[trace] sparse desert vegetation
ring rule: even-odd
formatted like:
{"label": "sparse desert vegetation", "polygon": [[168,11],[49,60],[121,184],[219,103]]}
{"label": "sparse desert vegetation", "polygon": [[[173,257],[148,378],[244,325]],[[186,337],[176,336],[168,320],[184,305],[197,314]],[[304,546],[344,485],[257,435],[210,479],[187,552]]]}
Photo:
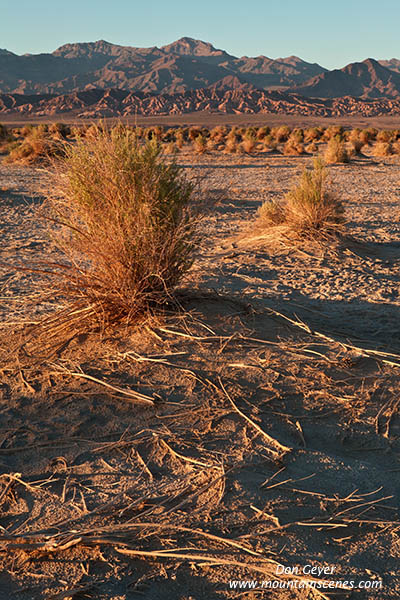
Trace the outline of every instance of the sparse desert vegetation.
{"label": "sparse desert vegetation", "polygon": [[[191,265],[194,240],[194,219],[188,210],[193,187],[174,163],[166,164],[162,159],[157,135],[142,145],[138,143],[135,132],[123,125],[110,130],[100,127],[91,136],[80,139],[66,148],[64,157],[54,166],[49,182],[49,212],[56,223],[60,225],[60,231],[53,235],[53,241],[67,260],[55,265],[51,273],[56,282],[56,293],[70,301],[69,313],[75,325],[77,311],[82,327],[89,320],[105,324],[110,322],[129,321],[173,300],[173,291]],[[63,308],[62,319],[66,319],[66,312]]]}
{"label": "sparse desert vegetation", "polygon": [[329,189],[327,181],[328,173],[321,160],[315,160],[313,168],[304,170],[299,181],[284,197],[281,203],[271,200],[263,204],[258,211],[258,225],[261,229],[276,225],[286,225],[288,231],[300,237],[317,238],[324,238],[339,234],[344,221],[344,209],[342,201]]}
{"label": "sparse desert vegetation", "polygon": [[[207,153],[248,154],[256,156],[274,152],[289,156],[300,156],[307,153],[317,156],[323,156],[325,161],[330,164],[348,162],[352,156],[383,157],[398,153],[399,140],[400,136],[398,130],[359,129],[345,129],[341,126],[323,126],[303,128],[283,125],[277,127],[261,126],[255,127],[217,126],[213,128],[201,127],[164,127],[160,126],[142,127],[130,127],[141,144],[149,140],[156,140],[168,154],[173,155],[182,150],[189,152],[191,148],[199,155]],[[74,144],[77,140],[97,136],[97,128],[92,124],[71,126],[61,123],[45,125],[29,125],[8,129],[3,126],[0,132],[0,153],[6,156],[6,161],[22,164],[46,164],[52,157],[62,154],[65,144]]]}
{"label": "sparse desert vegetation", "polygon": [[[0,368],[1,441],[0,446],[0,591],[23,600],[43,597],[130,600],[136,597],[208,600],[233,598],[229,580],[295,580],[300,588],[276,591],[276,598],[311,599],[335,597],[312,587],[310,574],[276,574],[276,564],[300,568],[304,555],[313,566],[334,568],[333,580],[373,581],[376,587],[359,593],[360,600],[397,600],[400,581],[398,573],[399,547],[398,470],[400,423],[397,398],[400,374],[399,309],[400,224],[397,218],[400,174],[397,131],[319,125],[315,127],[135,127],[61,124],[1,128],[0,199],[2,210]],[[45,154],[31,146],[39,138],[63,150]],[[392,153],[375,154],[380,144],[391,144]]]}

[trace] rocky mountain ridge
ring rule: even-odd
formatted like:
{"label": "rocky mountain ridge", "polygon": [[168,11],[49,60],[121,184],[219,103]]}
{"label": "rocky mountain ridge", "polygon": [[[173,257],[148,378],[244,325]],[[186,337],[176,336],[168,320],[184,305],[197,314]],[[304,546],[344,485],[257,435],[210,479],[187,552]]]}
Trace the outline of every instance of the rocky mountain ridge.
{"label": "rocky mountain ridge", "polygon": [[100,89],[114,88],[153,93],[175,93],[209,86],[226,77],[236,77],[261,89],[286,88],[301,84],[327,70],[319,65],[309,63],[293,56],[276,60],[263,56],[238,58],[203,41],[190,38],[183,38],[163,47],[141,48],[117,45],[101,40],[94,42],[63,45],[51,54],[26,55],[20,56],[0,50],[0,93],[44,94],[49,93],[69,93],[93,88]]}
{"label": "rocky mountain ridge", "polygon": [[0,48],[0,113],[38,116],[71,114],[84,118],[113,116],[182,114],[200,111],[228,113],[256,113],[263,112],[328,116],[356,114],[370,116],[399,114],[400,90],[400,60],[394,59],[377,61],[371,58],[330,71],[315,63],[309,63],[295,56],[273,59],[263,56],[238,58],[203,41],[185,37],[165,46],[144,48],[117,45],[101,40],[94,42],[66,44],[50,54],[28,54],[21,56]]}
{"label": "rocky mountain ridge", "polygon": [[115,89],[101,90],[90,90],[58,95],[40,95],[0,94],[0,115],[17,115],[23,117],[37,117],[50,116],[61,120],[70,117],[88,119],[92,118],[148,116],[179,115],[200,112],[227,114],[280,114],[327,117],[334,116],[365,116],[400,115],[400,99],[379,99],[371,100],[346,97],[327,99],[308,98],[296,94],[279,91],[266,91],[244,87],[240,89],[230,89],[222,85],[174,94],[153,94]]}
{"label": "rocky mountain ridge", "polygon": [[[382,65],[381,63],[371,58],[369,58],[362,62],[351,63],[342,69],[338,70],[328,71],[313,78],[301,86],[296,86],[293,91],[308,97],[314,97],[335,98],[349,95],[360,98],[400,98],[400,71],[398,72]],[[394,69],[397,63],[394,58],[390,61],[381,61],[390,63]]]}

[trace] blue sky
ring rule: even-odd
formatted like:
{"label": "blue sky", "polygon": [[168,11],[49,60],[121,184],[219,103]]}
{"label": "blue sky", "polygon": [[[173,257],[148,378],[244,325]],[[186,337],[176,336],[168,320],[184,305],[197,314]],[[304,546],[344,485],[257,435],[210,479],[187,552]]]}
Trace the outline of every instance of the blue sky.
{"label": "blue sky", "polygon": [[195,2],[188,0],[0,0],[0,48],[6,48],[18,54],[48,52],[67,42],[104,40],[123,45],[141,46],[164,45],[184,36],[208,41],[236,56],[256,56],[262,54],[274,58],[295,54],[310,62],[318,62],[328,68],[340,68],[349,63],[367,58],[400,58],[400,0],[394,0],[230,0],[201,0]]}

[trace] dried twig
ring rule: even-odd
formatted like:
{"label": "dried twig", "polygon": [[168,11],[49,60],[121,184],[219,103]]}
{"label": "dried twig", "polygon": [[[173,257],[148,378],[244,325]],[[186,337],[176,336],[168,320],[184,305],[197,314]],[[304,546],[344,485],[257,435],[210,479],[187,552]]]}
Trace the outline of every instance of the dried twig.
{"label": "dried twig", "polygon": [[87,374],[80,372],[74,372],[64,368],[58,367],[58,371],[55,371],[56,374],[63,373],[67,375],[84,379],[88,380],[103,386],[113,391],[138,401],[142,403],[154,406],[154,398],[153,398],[130,389],[125,389],[114,386]]}
{"label": "dried twig", "polygon": [[219,377],[219,382],[222,390],[236,412],[243,418],[271,445],[278,450],[268,449],[277,456],[281,456],[282,453],[290,452],[293,449],[284,445],[261,429],[259,426],[240,410],[233,401],[223,384],[221,378]]}

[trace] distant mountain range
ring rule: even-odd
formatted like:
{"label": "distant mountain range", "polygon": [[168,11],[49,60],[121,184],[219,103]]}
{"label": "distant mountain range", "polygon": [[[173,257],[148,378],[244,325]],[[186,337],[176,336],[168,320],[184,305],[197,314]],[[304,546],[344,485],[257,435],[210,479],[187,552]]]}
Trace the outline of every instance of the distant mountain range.
{"label": "distant mountain range", "polygon": [[[50,54],[28,54],[20,56],[0,48],[0,113],[53,114],[72,111],[86,117],[88,112],[102,116],[128,114],[133,111],[139,114],[179,114],[196,110],[209,110],[223,112],[262,112],[288,110],[303,114],[316,114],[311,111],[352,111],[357,104],[365,112],[377,114],[397,114],[397,102],[400,98],[400,59],[378,60],[370,58],[362,62],[349,64],[345,68],[329,71],[316,63],[309,63],[295,56],[273,59],[263,56],[238,58],[206,42],[185,37],[163,47],[141,48],[115,45],[102,40],[96,42],[65,44]],[[327,99],[319,102],[309,100],[316,98]],[[343,102],[335,99],[353,97]]]}
{"label": "distant mountain range", "polygon": [[400,61],[393,59],[390,61],[381,61],[392,64],[391,68],[386,67],[376,60],[370,58],[360,63],[352,63],[340,70],[328,71],[313,78],[304,84],[295,88],[296,92],[308,97],[314,97],[333,98],[345,96],[351,96],[370,99],[377,98],[400,98],[400,71],[393,70],[395,67],[400,68]]}
{"label": "distant mountain range", "polygon": [[275,60],[262,56],[251,58],[247,57],[237,58],[204,42],[186,37],[164,47],[141,48],[121,46],[102,41],[87,43],[66,44],[50,54],[28,55],[19,56],[4,50],[0,50],[0,93],[42,94],[47,93],[67,93],[94,88],[100,89],[113,88],[154,93],[175,93],[209,86],[228,76],[237,78],[242,82],[251,84],[260,89],[268,89],[272,87],[286,88],[304,83],[309,79],[326,71],[321,65],[308,63],[294,56]]}

